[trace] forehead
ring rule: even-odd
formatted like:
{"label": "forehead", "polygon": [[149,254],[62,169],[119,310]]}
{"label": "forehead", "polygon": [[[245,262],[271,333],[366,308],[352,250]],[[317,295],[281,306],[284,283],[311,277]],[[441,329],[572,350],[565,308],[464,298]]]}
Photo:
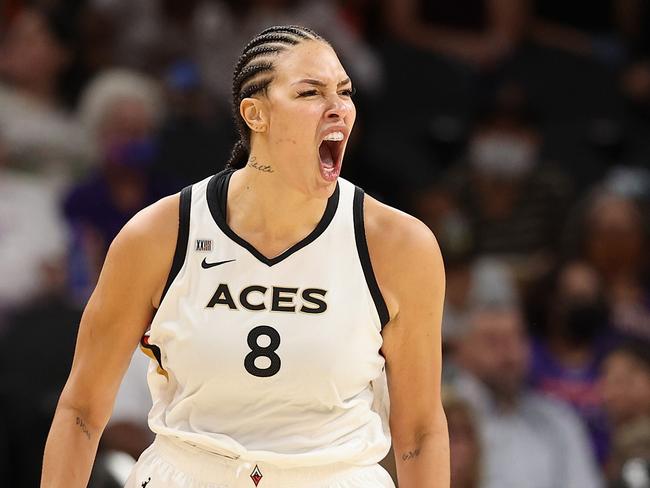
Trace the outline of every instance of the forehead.
{"label": "forehead", "polygon": [[570,265],[561,272],[559,283],[559,289],[563,292],[576,295],[589,296],[595,295],[599,290],[599,279],[596,271],[587,265],[580,263],[575,263]]}
{"label": "forehead", "polygon": [[347,75],[334,50],[327,44],[321,41],[304,41],[282,53],[275,62],[275,73],[276,81],[280,83],[292,83],[302,79],[317,79],[326,82],[332,82],[336,83],[346,78]]}
{"label": "forehead", "polygon": [[514,334],[519,335],[522,331],[522,327],[520,315],[514,310],[503,309],[505,310],[487,310],[476,312],[472,318],[475,331],[479,335],[488,335],[496,333],[503,334]]}
{"label": "forehead", "polygon": [[610,372],[613,370],[622,371],[629,375],[632,373],[643,373],[650,381],[650,371],[647,366],[645,366],[643,362],[634,357],[629,353],[624,351],[618,351],[610,355],[605,362],[605,369]]}

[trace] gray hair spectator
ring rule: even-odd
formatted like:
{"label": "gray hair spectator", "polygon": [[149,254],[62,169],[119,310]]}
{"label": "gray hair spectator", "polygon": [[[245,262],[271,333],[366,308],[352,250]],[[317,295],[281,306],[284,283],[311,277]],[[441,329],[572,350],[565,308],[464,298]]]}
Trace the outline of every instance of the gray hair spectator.
{"label": "gray hair spectator", "polygon": [[133,71],[122,69],[113,69],[101,73],[92,80],[83,93],[79,109],[79,119],[100,153],[113,146],[121,144],[124,140],[149,136],[153,129],[162,119],[164,110],[162,95],[158,84],[152,79]]}
{"label": "gray hair spectator", "polygon": [[470,263],[463,266],[452,266],[448,273],[446,298],[443,319],[443,338],[446,344],[453,345],[464,333],[471,311],[478,307],[489,306],[517,306],[520,302],[517,288],[509,268],[497,259],[483,257],[474,259]]}
{"label": "gray hair spectator", "polygon": [[163,103],[156,82],[146,76],[126,70],[110,70],[96,75],[82,95],[79,116],[94,143],[97,165],[88,178],[77,183],[64,200],[64,213],[71,226],[73,246],[71,257],[76,274],[71,276],[74,293],[80,300],[85,300],[94,285],[108,246],[120,229],[136,212],[172,191],[159,187],[152,177],[157,151],[155,135],[163,115]]}
{"label": "gray hair spectator", "polygon": [[458,393],[469,401],[476,410],[481,428],[485,465],[483,488],[501,488],[506,487],[529,488],[555,487],[572,488],[599,488],[602,484],[584,426],[573,412],[565,405],[539,395],[528,389],[525,382],[529,364],[529,344],[520,312],[516,306],[479,307],[473,311],[464,335],[458,343],[456,360],[461,369],[452,383]]}

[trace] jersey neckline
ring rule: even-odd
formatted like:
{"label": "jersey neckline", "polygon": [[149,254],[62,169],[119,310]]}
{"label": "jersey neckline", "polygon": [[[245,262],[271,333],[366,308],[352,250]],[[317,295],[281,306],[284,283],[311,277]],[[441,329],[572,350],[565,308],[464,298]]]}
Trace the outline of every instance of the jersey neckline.
{"label": "jersey neckline", "polygon": [[315,228],[305,237],[277,256],[270,259],[257,250],[254,246],[234,232],[227,224],[227,196],[230,179],[235,170],[231,168],[227,168],[211,177],[207,185],[206,194],[209,210],[215,222],[227,237],[247,250],[257,259],[268,266],[272,266],[282,261],[314,241],[325,231],[333,219],[338,207],[340,191],[338,180],[334,192],[329,198],[324,213]]}

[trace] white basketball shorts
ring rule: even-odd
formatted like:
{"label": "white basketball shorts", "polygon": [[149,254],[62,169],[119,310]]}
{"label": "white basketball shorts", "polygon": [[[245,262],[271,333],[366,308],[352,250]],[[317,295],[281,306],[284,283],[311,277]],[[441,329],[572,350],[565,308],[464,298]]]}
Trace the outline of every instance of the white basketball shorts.
{"label": "white basketball shorts", "polygon": [[342,463],[318,466],[291,468],[282,469],[275,466],[253,460],[232,459],[205,451],[182,442],[161,436],[157,436],[154,442],[139,458],[124,488],[396,488],[390,476],[380,465],[358,466]]}

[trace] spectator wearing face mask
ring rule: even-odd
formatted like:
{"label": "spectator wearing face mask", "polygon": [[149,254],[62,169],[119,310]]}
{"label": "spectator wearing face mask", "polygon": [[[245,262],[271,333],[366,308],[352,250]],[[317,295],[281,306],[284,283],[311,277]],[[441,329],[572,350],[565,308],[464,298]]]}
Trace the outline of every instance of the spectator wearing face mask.
{"label": "spectator wearing face mask", "polygon": [[452,384],[460,395],[469,401],[477,413],[484,450],[484,488],[546,488],[551,487],[574,488],[597,488],[602,486],[599,472],[582,422],[569,407],[530,390],[526,385],[529,361],[529,345],[520,310],[515,306],[479,307],[473,311],[466,330],[458,345],[456,359],[460,369]]}
{"label": "spectator wearing face mask", "polygon": [[552,262],[552,257],[560,231],[570,192],[567,178],[561,173],[539,164],[539,153],[541,145],[541,135],[529,119],[521,112],[505,109],[500,109],[482,118],[470,138],[467,155],[467,164],[455,168],[450,175],[450,184],[458,196],[460,206],[470,223],[477,253],[499,256],[509,262],[517,278],[526,280],[547,271]]}
{"label": "spectator wearing face mask", "polygon": [[601,376],[602,395],[612,428],[613,447],[607,470],[609,477],[612,481],[612,488],[629,488],[650,486],[650,344],[638,341],[629,341],[614,349],[607,357],[603,365]]}
{"label": "spectator wearing face mask", "polygon": [[575,261],[563,265],[550,280],[545,280],[539,287],[543,294],[546,289],[546,299],[542,300],[543,308],[547,312],[545,317],[537,317],[545,323],[533,341],[531,369],[531,383],[536,390],[559,399],[571,405],[586,424],[597,459],[603,462],[607,453],[608,445],[607,423],[598,384],[599,369],[607,350],[608,312],[600,279],[595,270],[586,263]]}

